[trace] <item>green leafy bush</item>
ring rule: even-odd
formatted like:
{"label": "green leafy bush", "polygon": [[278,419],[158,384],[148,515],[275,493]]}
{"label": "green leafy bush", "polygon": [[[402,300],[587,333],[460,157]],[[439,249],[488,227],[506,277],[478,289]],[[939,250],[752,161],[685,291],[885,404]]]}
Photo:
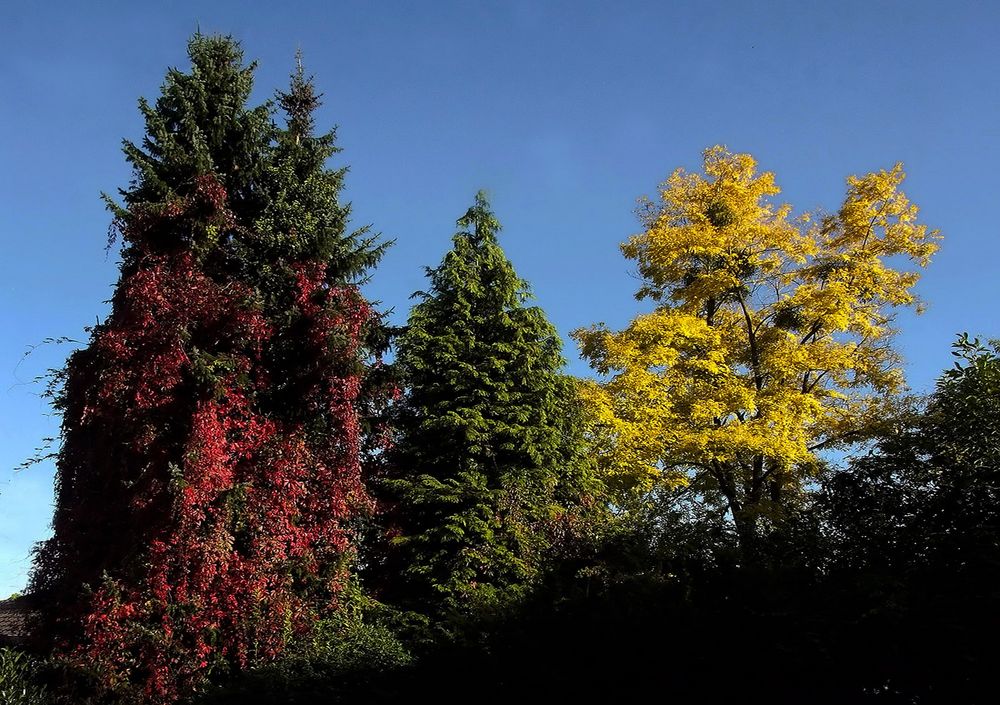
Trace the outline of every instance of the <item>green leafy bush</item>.
{"label": "green leafy bush", "polygon": [[377,696],[382,682],[387,682],[393,673],[401,671],[412,664],[413,658],[390,624],[379,615],[359,614],[346,611],[318,624],[310,637],[291,645],[279,660],[269,665],[240,674],[224,685],[207,694],[199,701],[199,705],[222,705],[230,703],[244,705],[353,702],[362,694]]}
{"label": "green leafy bush", "polygon": [[50,701],[45,688],[38,683],[38,663],[24,652],[8,648],[0,648],[0,702],[4,705],[47,705]]}

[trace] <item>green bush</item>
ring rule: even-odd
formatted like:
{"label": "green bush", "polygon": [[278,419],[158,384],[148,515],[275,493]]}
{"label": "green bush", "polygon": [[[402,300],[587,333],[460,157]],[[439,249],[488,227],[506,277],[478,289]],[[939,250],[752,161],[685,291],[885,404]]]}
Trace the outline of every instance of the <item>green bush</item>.
{"label": "green bush", "polygon": [[50,701],[45,688],[38,683],[38,663],[24,652],[8,648],[0,648],[0,702],[4,705],[47,705]]}
{"label": "green bush", "polygon": [[377,694],[382,680],[410,665],[414,659],[389,624],[368,616],[364,618],[357,614],[342,614],[319,623],[310,637],[291,645],[279,661],[235,676],[232,680],[208,693],[197,702],[201,705],[222,705],[230,703],[249,705],[352,702],[362,693]]}

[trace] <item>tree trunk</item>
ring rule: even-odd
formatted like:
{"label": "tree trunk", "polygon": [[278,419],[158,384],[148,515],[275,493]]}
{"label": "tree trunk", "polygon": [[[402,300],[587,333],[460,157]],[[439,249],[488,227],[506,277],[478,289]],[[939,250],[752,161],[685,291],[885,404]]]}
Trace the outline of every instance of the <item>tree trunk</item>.
{"label": "tree trunk", "polygon": [[759,528],[756,514],[752,510],[748,511],[742,507],[738,510],[732,509],[732,503],[731,508],[738,538],[740,551],[743,561],[743,565],[753,565],[759,560]]}

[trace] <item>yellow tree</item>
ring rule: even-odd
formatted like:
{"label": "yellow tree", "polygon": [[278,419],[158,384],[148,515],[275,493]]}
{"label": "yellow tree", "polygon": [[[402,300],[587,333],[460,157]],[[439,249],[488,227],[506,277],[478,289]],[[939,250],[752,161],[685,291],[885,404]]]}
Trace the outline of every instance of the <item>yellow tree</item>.
{"label": "yellow tree", "polygon": [[636,297],[653,299],[657,306],[617,333],[601,325],[574,332],[584,355],[605,381],[585,384],[584,394],[592,411],[599,454],[609,478],[624,488],[643,491],[662,483],[672,486],[690,484],[721,502],[731,516],[744,554],[753,557],[762,528],[781,514],[822,466],[819,452],[863,440],[896,405],[904,388],[899,355],[893,346],[893,317],[899,308],[919,305],[912,288],[937,247],[938,234],[917,222],[917,209],[898,188],[905,177],[901,167],[847,179],[847,196],[836,214],[791,218],[791,207],[772,200],[780,191],[771,172],[758,173],[754,158],[715,146],[704,153],[704,175],[677,169],[661,186],[659,203],[643,200],[638,211],[645,230],[621,245],[626,257],[636,260],[643,284]]}

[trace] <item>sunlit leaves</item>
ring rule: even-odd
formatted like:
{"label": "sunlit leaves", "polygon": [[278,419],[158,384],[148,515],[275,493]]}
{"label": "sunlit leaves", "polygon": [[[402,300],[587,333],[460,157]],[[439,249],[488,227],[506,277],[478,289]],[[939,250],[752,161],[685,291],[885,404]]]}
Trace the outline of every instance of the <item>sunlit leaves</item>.
{"label": "sunlit leaves", "polygon": [[465,611],[473,601],[513,601],[538,579],[550,533],[581,497],[578,406],[574,381],[559,372],[563,362],[557,333],[540,308],[523,305],[529,292],[496,240],[500,226],[482,193],[458,224],[461,229],[439,267],[428,270],[430,286],[410,313],[408,327],[398,340],[398,363],[406,391],[397,409],[397,445],[387,454],[394,551],[401,575],[390,577],[399,587],[402,600],[425,611],[435,604]]}
{"label": "sunlit leaves", "polygon": [[645,230],[622,245],[625,256],[636,261],[643,284],[637,295],[657,301],[655,311],[636,317],[625,330],[614,332],[598,327],[574,332],[583,353],[605,380],[586,388],[608,472],[642,492],[656,479],[681,483],[703,474],[714,479],[739,524],[742,516],[754,528],[767,498],[773,503],[817,467],[816,450],[860,440],[885,416],[888,399],[903,389],[898,355],[892,346],[894,308],[915,305],[916,267],[925,266],[937,248],[937,234],[917,222],[917,210],[899,189],[903,179],[901,167],[849,179],[846,198],[837,213],[791,218],[791,207],[771,200],[780,193],[771,172],[758,173],[754,158],[715,147],[705,152],[704,175],[676,170],[661,187],[659,202],[645,201],[639,211]]}
{"label": "sunlit leaves", "polygon": [[365,388],[371,333],[382,323],[355,285],[382,249],[345,226],[349,209],[338,202],[343,170],[327,170],[325,159],[336,151],[331,137],[311,134],[312,86],[298,71],[283,106],[290,111],[285,131],[272,121],[270,106],[247,107],[253,71],[232,39],[197,36],[190,42],[191,74],[171,70],[156,105],[142,104],[148,132],[141,148],[126,142],[125,152],[136,173],[123,207],[112,206],[126,246],[110,317],[93,329],[91,343],[69,358],[59,403],[63,416],[53,537],[37,551],[33,588],[45,597],[42,634],[58,661],[93,674],[97,688],[136,703],[170,704],[192,693],[213,672],[240,669],[275,659],[292,637],[308,633],[316,619],[336,608],[349,575],[358,518],[372,508],[361,474],[363,424],[360,407],[377,403]]}

